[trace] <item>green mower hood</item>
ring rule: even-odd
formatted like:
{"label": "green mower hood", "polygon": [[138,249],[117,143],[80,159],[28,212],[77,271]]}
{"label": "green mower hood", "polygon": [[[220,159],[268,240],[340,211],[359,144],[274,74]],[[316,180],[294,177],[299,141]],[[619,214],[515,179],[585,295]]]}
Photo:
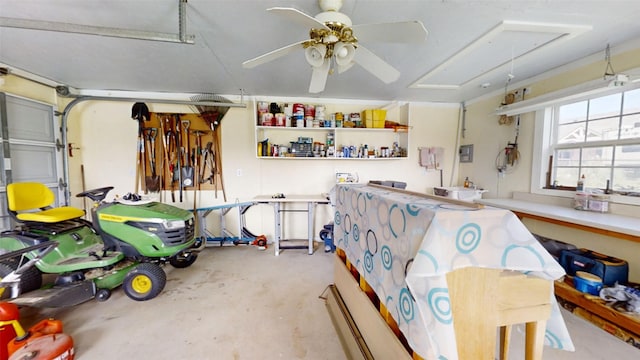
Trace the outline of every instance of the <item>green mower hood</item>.
{"label": "green mower hood", "polygon": [[137,205],[114,203],[96,209],[101,230],[135,247],[141,255],[154,258],[171,256],[192,246],[195,241],[195,228],[194,217],[191,212],[170,205],[157,202],[151,202]]}

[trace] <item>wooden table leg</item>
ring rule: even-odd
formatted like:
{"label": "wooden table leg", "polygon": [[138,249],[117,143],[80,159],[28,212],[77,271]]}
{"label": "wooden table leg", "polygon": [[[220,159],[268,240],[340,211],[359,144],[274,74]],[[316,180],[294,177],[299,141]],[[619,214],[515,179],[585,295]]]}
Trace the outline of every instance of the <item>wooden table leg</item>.
{"label": "wooden table leg", "polygon": [[500,326],[500,346],[499,359],[502,360],[506,360],[508,359],[508,355],[510,343],[511,329],[511,325]]}
{"label": "wooden table leg", "polygon": [[539,320],[541,321],[530,322],[526,323],[526,330],[525,353],[525,360],[541,360],[542,356],[544,341],[545,332],[546,326],[546,320]]}

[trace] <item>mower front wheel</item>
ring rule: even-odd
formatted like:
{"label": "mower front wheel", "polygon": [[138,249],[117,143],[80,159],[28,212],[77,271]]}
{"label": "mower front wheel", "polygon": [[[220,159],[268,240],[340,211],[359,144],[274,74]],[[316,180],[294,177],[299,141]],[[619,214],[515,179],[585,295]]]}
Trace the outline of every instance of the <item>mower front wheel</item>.
{"label": "mower front wheel", "polygon": [[187,253],[182,253],[170,258],[169,262],[173,267],[178,268],[186,268],[190,266],[196,261],[197,257],[197,253],[191,252]]}
{"label": "mower front wheel", "polygon": [[123,289],[126,295],[130,298],[137,301],[145,301],[155,298],[164,288],[166,284],[166,275],[164,271],[159,265],[151,263],[141,263],[126,275],[123,282]]}
{"label": "mower front wheel", "polygon": [[104,288],[102,288],[97,290],[95,297],[98,302],[103,302],[109,299],[111,295],[111,290]]}

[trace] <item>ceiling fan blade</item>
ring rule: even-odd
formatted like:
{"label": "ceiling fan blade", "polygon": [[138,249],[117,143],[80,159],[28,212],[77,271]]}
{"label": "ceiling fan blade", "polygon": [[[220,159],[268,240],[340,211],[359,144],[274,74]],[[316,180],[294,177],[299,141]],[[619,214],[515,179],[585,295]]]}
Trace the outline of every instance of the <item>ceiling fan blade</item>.
{"label": "ceiling fan blade", "polygon": [[426,40],[428,33],[421,21],[406,21],[404,22],[396,22],[372,24],[363,24],[351,26],[358,41],[369,42],[385,42],[408,43],[420,43]]}
{"label": "ceiling fan blade", "polygon": [[325,89],[326,81],[328,76],[330,65],[330,59],[325,59],[324,63],[321,66],[313,67],[313,70],[309,90],[310,93],[317,93],[321,92]]}
{"label": "ceiling fan blade", "polygon": [[336,65],[336,66],[338,70],[338,74],[341,74],[345,72],[351,68],[351,67],[356,63],[352,61],[347,64],[343,65]]}
{"label": "ceiling fan blade", "polygon": [[388,84],[397,80],[400,76],[400,72],[373,53],[367,49],[358,44],[353,61],[358,64],[385,83]]}
{"label": "ceiling fan blade", "polygon": [[323,28],[327,30],[330,30],[325,24],[310,16],[305,13],[294,8],[280,7],[274,7],[266,10],[272,13],[285,17],[289,20],[300,24],[308,28],[312,28],[316,29]]}
{"label": "ceiling fan blade", "polygon": [[288,45],[284,47],[280,48],[246,61],[241,64],[245,68],[253,68],[257,66],[271,61],[286,55],[298,49],[303,49],[302,44],[308,40],[302,40],[302,41]]}

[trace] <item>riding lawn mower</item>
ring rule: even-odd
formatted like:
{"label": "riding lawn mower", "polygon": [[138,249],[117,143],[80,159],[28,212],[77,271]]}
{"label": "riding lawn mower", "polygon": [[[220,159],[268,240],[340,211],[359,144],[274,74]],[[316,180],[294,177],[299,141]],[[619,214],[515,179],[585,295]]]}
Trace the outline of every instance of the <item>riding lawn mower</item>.
{"label": "riding lawn mower", "polygon": [[[76,197],[89,197],[94,203],[91,212],[92,223],[84,219],[84,211],[70,206],[51,207],[55,200],[53,192],[42,183],[11,183],[7,187],[7,202],[10,215],[17,223],[16,229],[0,233],[0,255],[14,252],[23,254],[0,261],[0,299],[9,298],[14,304],[38,307],[58,307],[75,305],[94,298],[101,302],[109,298],[112,290],[121,285],[126,295],[133,300],[144,301],[156,297],[163,289],[166,283],[166,275],[161,265],[168,263],[177,268],[186,268],[195,262],[202,243],[195,235],[194,215],[189,211],[158,202],[138,199],[118,199],[112,202],[104,202],[105,197],[113,187],[107,187],[81,192]],[[43,286],[43,274],[53,274],[55,279]]]}

